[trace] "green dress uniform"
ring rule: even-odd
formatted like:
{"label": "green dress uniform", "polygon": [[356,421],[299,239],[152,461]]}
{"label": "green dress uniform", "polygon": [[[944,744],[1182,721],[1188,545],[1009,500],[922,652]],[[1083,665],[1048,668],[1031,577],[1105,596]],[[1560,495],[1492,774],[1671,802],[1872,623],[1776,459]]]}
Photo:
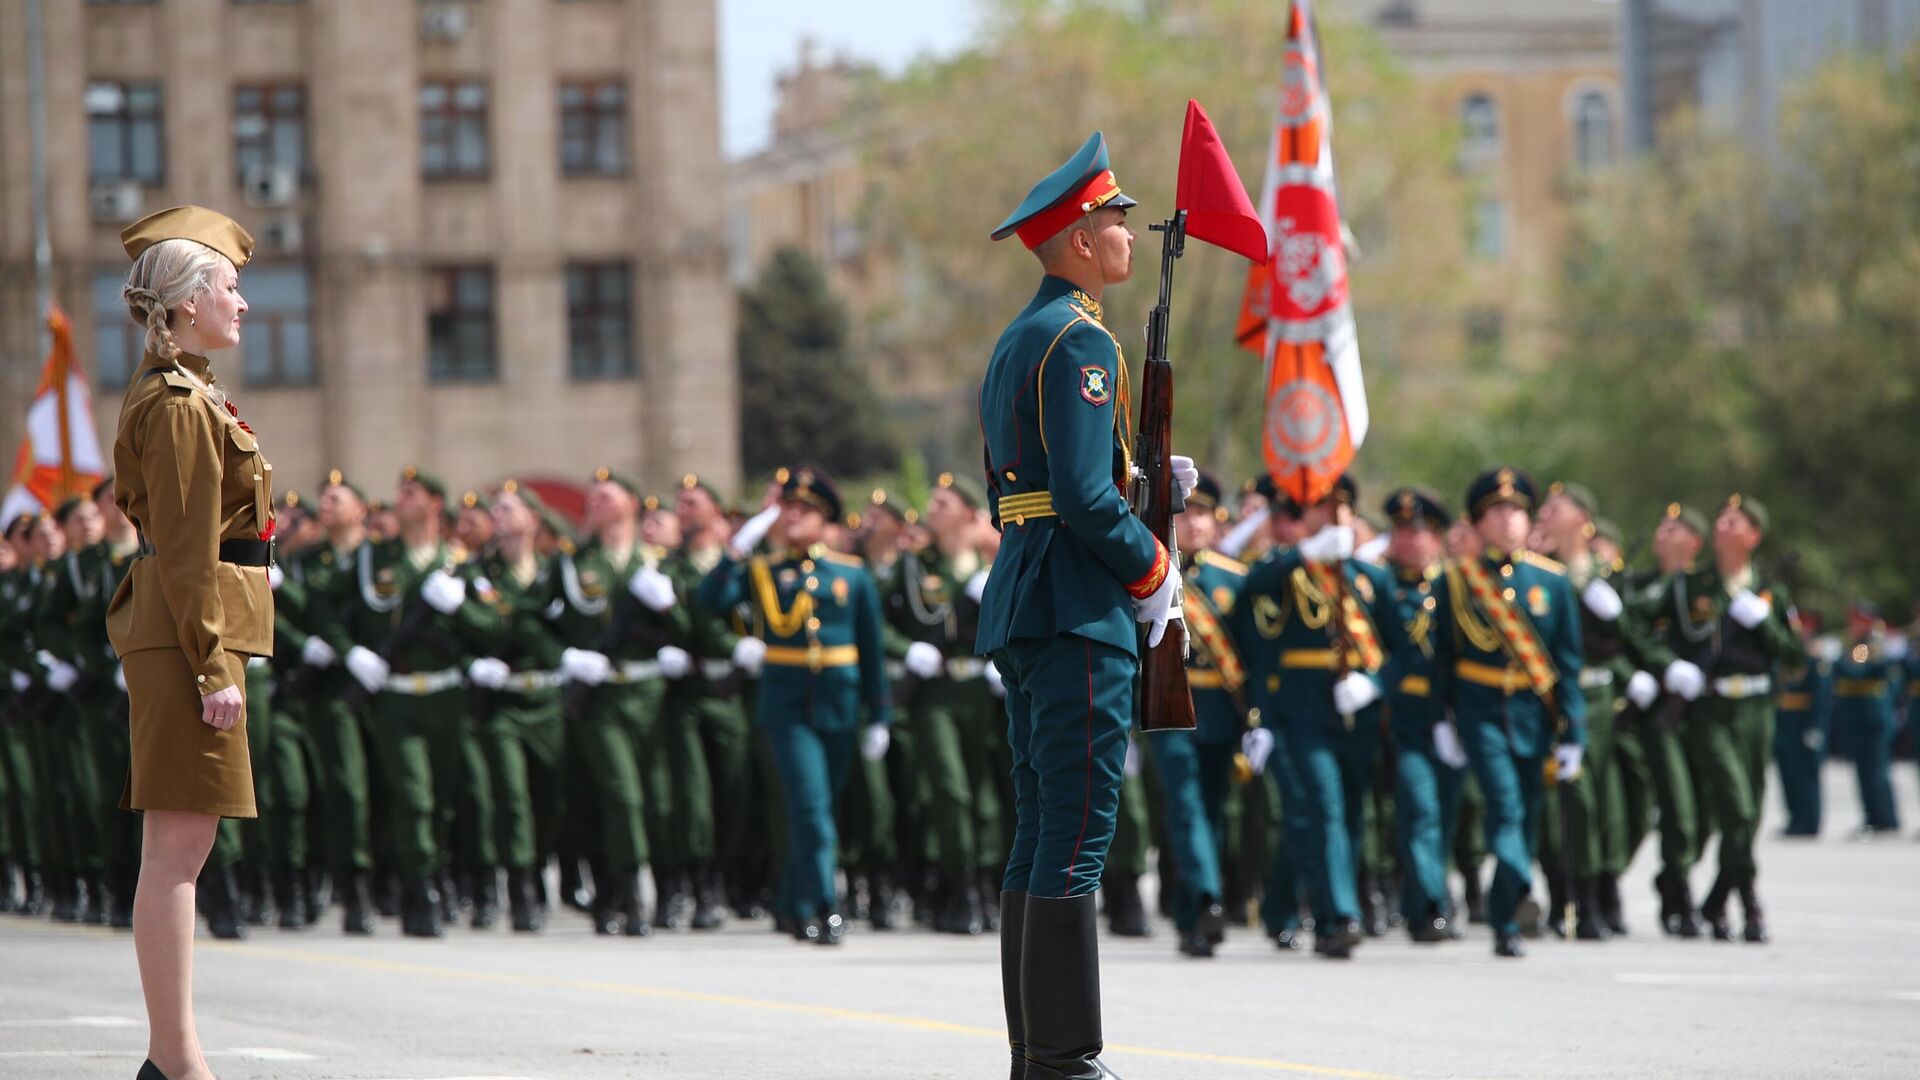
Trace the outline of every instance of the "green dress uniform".
{"label": "green dress uniform", "polygon": [[[1360,772],[1359,732],[1375,743],[1379,711],[1376,703],[1353,715],[1340,715],[1334,704],[1334,686],[1345,673],[1362,674],[1382,690],[1394,680],[1388,659],[1405,650],[1404,625],[1394,604],[1395,586],[1385,569],[1347,557],[1336,563],[1309,562],[1293,548],[1273,552],[1251,568],[1241,597],[1242,639],[1264,638],[1267,664],[1255,669],[1272,687],[1261,707],[1264,723],[1281,728],[1278,750],[1282,795],[1297,871],[1307,882],[1316,925],[1315,952],[1340,959],[1359,942],[1361,908],[1357,889],[1356,842],[1362,809],[1352,795],[1371,781],[1371,760]],[[1343,478],[1343,498],[1353,499],[1351,483]]]}
{"label": "green dress uniform", "polygon": [[[1791,603],[1784,586],[1753,567],[1729,581],[1716,567],[1671,576],[1649,599],[1650,608],[1670,627],[1666,637],[1638,650],[1655,670],[1667,672],[1675,661],[1686,660],[1705,674],[1705,692],[1688,704],[1682,728],[1689,767],[1710,809],[1707,817],[1720,832],[1718,875],[1700,910],[1718,937],[1726,938],[1725,907],[1728,896],[1738,892],[1747,911],[1747,939],[1765,941],[1764,921],[1753,892],[1757,871],[1753,851],[1762,804],[1773,717],[1773,670],[1782,663],[1798,663],[1804,652],[1788,620]],[[1732,616],[1733,601],[1748,593],[1768,603],[1765,617],[1749,628]],[[1764,512],[1755,501],[1734,497],[1728,505],[1744,508],[1764,530]]]}
{"label": "green dress uniform", "polygon": [[[1528,553],[1488,550],[1472,563],[1451,562],[1434,587],[1434,688],[1451,711],[1486,803],[1486,829],[1497,866],[1487,900],[1497,955],[1523,956],[1518,937],[1534,914],[1522,909],[1530,888],[1545,765],[1558,746],[1582,747],[1585,736],[1585,698],[1578,685],[1583,664],[1579,606],[1562,568],[1551,560]],[[1537,500],[1532,480],[1517,470],[1503,468],[1483,474],[1468,489],[1466,503],[1475,519],[1497,502],[1512,502],[1531,512]]]}
{"label": "green dress uniform", "polygon": [[1863,833],[1889,833],[1899,831],[1899,818],[1891,783],[1891,763],[1903,677],[1902,663],[1886,655],[1883,637],[1877,634],[1851,643],[1833,667],[1833,727],[1849,731],[1864,817],[1859,830]]}
{"label": "green dress uniform", "polygon": [[[442,541],[415,551],[396,539],[363,544],[352,557],[343,603],[325,616],[332,624],[325,636],[350,643],[372,643],[392,670],[366,706],[367,731],[389,800],[387,821],[404,886],[403,931],[414,936],[439,936],[443,923],[440,878],[451,857],[453,816],[464,791],[472,795],[485,778],[472,776],[462,750],[463,731],[468,722],[466,667],[471,658],[487,655],[502,625],[489,586]],[[422,587],[433,574],[448,574],[466,583],[464,601],[450,614],[439,612],[425,598]],[[410,469],[405,479],[424,483],[424,475]]]}
{"label": "green dress uniform", "polygon": [[1781,688],[1775,699],[1775,719],[1772,751],[1788,815],[1784,836],[1817,837],[1820,830],[1823,803],[1820,781],[1821,766],[1824,762],[1833,704],[1833,663],[1806,654],[1798,661],[1784,664],[1780,673]]}
{"label": "green dress uniform", "polygon": [[[767,735],[779,776],[789,832],[785,871],[785,914],[796,921],[799,936],[824,943],[837,942],[843,925],[839,915],[834,807],[860,750],[862,716],[872,726],[892,723],[879,599],[872,579],[859,559],[818,547],[775,557],[725,558],[700,585],[699,600],[710,610],[726,610],[748,601],[765,650],[753,721]],[[783,497],[817,504],[831,521],[841,517],[838,495],[824,478],[804,468],[790,475]]]}
{"label": "green dress uniform", "polygon": [[646,936],[652,925],[642,907],[637,873],[652,860],[654,831],[663,828],[670,814],[667,793],[657,781],[659,722],[667,689],[658,658],[659,650],[680,635],[685,613],[679,603],[662,613],[649,609],[632,594],[628,583],[643,566],[658,568],[666,552],[643,542],[621,551],[596,540],[557,560],[563,606],[557,618],[559,639],[571,649],[600,653],[612,663],[608,680],[573,696],[579,711],[566,717],[568,739],[573,741],[588,780],[589,831],[595,838],[591,852],[596,882],[594,921],[597,933]]}
{"label": "green dress uniform", "polygon": [[30,565],[0,574],[0,668],[6,668],[5,713],[0,716],[0,773],[5,775],[6,802],[0,812],[6,819],[5,834],[10,856],[19,866],[25,890],[17,910],[27,915],[41,915],[45,901],[45,884],[50,848],[46,835],[47,821],[42,809],[42,775],[35,761],[37,726],[32,714],[40,707],[46,690],[34,674],[41,669],[33,658],[32,637],[34,572]]}

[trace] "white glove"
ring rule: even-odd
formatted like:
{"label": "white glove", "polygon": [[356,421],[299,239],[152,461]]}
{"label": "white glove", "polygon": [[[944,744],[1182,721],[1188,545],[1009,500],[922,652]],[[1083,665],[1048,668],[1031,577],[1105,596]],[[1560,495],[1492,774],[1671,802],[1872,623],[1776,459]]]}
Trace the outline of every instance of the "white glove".
{"label": "white glove", "polygon": [[436,570],[426,578],[422,585],[422,598],[442,615],[453,615],[459,608],[466,598],[466,585],[464,581],[442,570]]}
{"label": "white glove", "polygon": [[1749,629],[1755,628],[1768,617],[1772,609],[1770,601],[1759,596],[1749,590],[1743,590],[1732,598],[1728,611],[1731,617],[1743,627]]}
{"label": "white glove", "polygon": [[1269,513],[1268,508],[1262,507],[1239,522],[1216,546],[1217,552],[1230,558],[1237,558],[1251,540],[1265,526]]}
{"label": "white glove", "polygon": [[1333,686],[1333,694],[1336,711],[1342,715],[1350,716],[1356,714],[1377,700],[1381,696],[1379,687],[1371,678],[1358,672],[1350,672]]}
{"label": "white glove", "polygon": [[277,591],[284,582],[284,571],[277,565],[269,565],[267,575],[271,591]]}
{"label": "white glove", "polygon": [[1382,564],[1392,539],[1391,535],[1383,533],[1356,548],[1354,555],[1356,560],[1369,563]]}
{"label": "white glove", "polygon": [[1133,600],[1135,622],[1149,624],[1148,647],[1157,646],[1164,637],[1167,625],[1171,621],[1183,620],[1182,577],[1170,568],[1160,587],[1146,598]]}
{"label": "white glove", "polygon": [[1170,468],[1182,503],[1190,496],[1197,485],[1199,473],[1193,459],[1182,455],[1171,455],[1169,459]]}
{"label": "white glove", "polygon": [[655,655],[663,676],[670,680],[677,680],[685,677],[692,672],[694,666],[691,654],[680,648],[669,645],[661,648]]}
{"label": "white glove", "polygon": [[605,682],[612,675],[612,663],[606,655],[597,651],[569,648],[563,651],[561,662],[563,674],[568,680],[595,687]]}
{"label": "white glove", "polygon": [[500,690],[506,686],[511,674],[511,669],[505,662],[493,657],[481,657],[472,661],[468,668],[468,678],[473,685],[489,690]]}
{"label": "white glove", "polygon": [[1678,695],[1688,702],[1696,700],[1703,694],[1706,687],[1706,677],[1699,667],[1688,661],[1676,660],[1667,667],[1662,679],[1665,689]]}
{"label": "white glove", "polygon": [[1556,764],[1556,779],[1562,783],[1571,783],[1577,780],[1581,774],[1583,765],[1584,747],[1576,744],[1559,744],[1554,751],[1554,757]]}
{"label": "white glove", "polygon": [[1273,733],[1265,727],[1256,727],[1249,730],[1244,734],[1241,743],[1241,751],[1247,759],[1254,775],[1263,774],[1274,747]]}
{"label": "white glove", "polygon": [[1136,744],[1129,740],[1123,764],[1123,775],[1130,778],[1138,776],[1141,765],[1140,753]]}
{"label": "white glove", "polygon": [[1003,678],[996,665],[989,661],[985,664],[984,677],[993,696],[997,698],[1004,698],[1006,694]]}
{"label": "white glove", "polygon": [[1297,547],[1302,559],[1317,562],[1333,562],[1350,558],[1354,550],[1354,532],[1350,526],[1330,526],[1323,528],[1313,536],[1302,540]]}
{"label": "white glove", "polygon": [[926,642],[914,642],[908,646],[904,659],[904,665],[908,673],[919,679],[930,679],[940,674],[943,666],[943,659],[938,648]]}
{"label": "white glove", "polygon": [[663,612],[674,606],[676,598],[672,580],[656,568],[643,565],[629,580],[629,591],[639,602],[652,611]]}
{"label": "white glove", "polygon": [[32,682],[29,676],[23,672],[15,670],[10,672],[10,681],[15,693],[25,693],[31,688]]}
{"label": "white glove", "polygon": [[1815,656],[1819,659],[1830,663],[1837,662],[1844,653],[1844,644],[1836,638],[1831,636],[1819,639],[1816,643],[1813,650]]}
{"label": "white glove", "polygon": [[1883,641],[1883,655],[1889,660],[1905,660],[1910,652],[1910,643],[1908,637],[1897,635],[1889,635]]}
{"label": "white glove", "polygon": [[1650,673],[1642,671],[1635,671],[1628,681],[1625,692],[1628,699],[1634,706],[1642,710],[1649,708],[1657,698],[1660,691],[1659,681]]}
{"label": "white glove", "polygon": [[889,727],[884,724],[875,723],[868,726],[863,736],[861,751],[864,758],[870,762],[878,762],[886,756],[891,740]]}
{"label": "white glove", "polygon": [[737,642],[732,652],[731,660],[734,666],[751,676],[759,675],[767,650],[765,642],[761,639],[753,637],[742,637]]}
{"label": "white glove", "polygon": [[1595,577],[1582,592],[1582,600],[1589,610],[1603,622],[1611,622],[1619,618],[1623,610],[1624,605],[1616,590],[1604,579]]}
{"label": "white glove", "polygon": [[982,600],[990,572],[990,568],[981,570],[968,579],[965,588],[966,595],[974,602],[978,604]]}
{"label": "white glove", "polygon": [[749,553],[764,539],[779,516],[781,506],[777,504],[768,507],[747,520],[733,536],[730,542],[732,548],[741,553]]}
{"label": "white glove", "polygon": [[124,669],[124,665],[116,665],[114,678],[115,684],[118,690],[123,693],[128,692]]}
{"label": "white glove", "polygon": [[39,650],[36,654],[36,659],[48,672],[47,679],[49,687],[58,693],[64,693],[71,689],[79,680],[78,670],[72,665],[54,656],[46,650]]}
{"label": "white glove", "polygon": [[322,637],[315,635],[308,637],[301,650],[302,660],[311,667],[322,669],[329,668],[339,661],[339,655]]}
{"label": "white glove", "polygon": [[1468,756],[1461,741],[1455,724],[1451,721],[1441,721],[1433,727],[1433,745],[1435,754],[1448,768],[1459,769],[1465,767],[1469,762]]}
{"label": "white glove", "polygon": [[345,666],[352,677],[370,693],[379,692],[391,674],[391,667],[389,663],[371,650],[363,646],[354,645],[344,659]]}

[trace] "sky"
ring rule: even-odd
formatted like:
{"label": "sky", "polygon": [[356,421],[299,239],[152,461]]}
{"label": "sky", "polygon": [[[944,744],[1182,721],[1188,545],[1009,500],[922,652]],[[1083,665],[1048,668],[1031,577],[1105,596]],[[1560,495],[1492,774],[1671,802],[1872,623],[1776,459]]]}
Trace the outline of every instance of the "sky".
{"label": "sky", "polygon": [[775,102],[774,76],[797,63],[802,37],[812,36],[821,61],[841,54],[878,63],[885,71],[896,71],[920,54],[944,55],[959,49],[971,36],[976,16],[976,0],[952,0],[940,5],[924,5],[896,0],[720,0],[720,59],[722,86],[723,147],[730,158],[761,148],[768,139]]}

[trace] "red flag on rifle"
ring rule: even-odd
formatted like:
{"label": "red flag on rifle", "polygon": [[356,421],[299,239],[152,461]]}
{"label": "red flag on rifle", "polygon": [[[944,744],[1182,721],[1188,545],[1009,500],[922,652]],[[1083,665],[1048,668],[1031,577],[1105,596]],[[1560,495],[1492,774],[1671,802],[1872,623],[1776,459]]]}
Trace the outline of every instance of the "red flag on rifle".
{"label": "red flag on rifle", "polygon": [[1265,264],[1268,256],[1268,235],[1214,126],[1197,101],[1189,100],[1177,180],[1176,209],[1187,211],[1186,235],[1236,253],[1256,263]]}

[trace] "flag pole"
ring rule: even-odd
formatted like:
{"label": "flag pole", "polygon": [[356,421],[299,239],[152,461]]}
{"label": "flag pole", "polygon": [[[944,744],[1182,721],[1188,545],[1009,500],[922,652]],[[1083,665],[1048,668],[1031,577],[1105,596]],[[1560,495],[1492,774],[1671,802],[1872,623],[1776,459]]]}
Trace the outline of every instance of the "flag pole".
{"label": "flag pole", "polygon": [[35,322],[41,329],[39,340],[42,354],[51,347],[51,330],[44,322],[50,310],[52,257],[49,223],[49,190],[47,156],[48,133],[45,88],[45,36],[41,0],[25,0],[25,8],[30,136],[30,177],[35,277]]}

